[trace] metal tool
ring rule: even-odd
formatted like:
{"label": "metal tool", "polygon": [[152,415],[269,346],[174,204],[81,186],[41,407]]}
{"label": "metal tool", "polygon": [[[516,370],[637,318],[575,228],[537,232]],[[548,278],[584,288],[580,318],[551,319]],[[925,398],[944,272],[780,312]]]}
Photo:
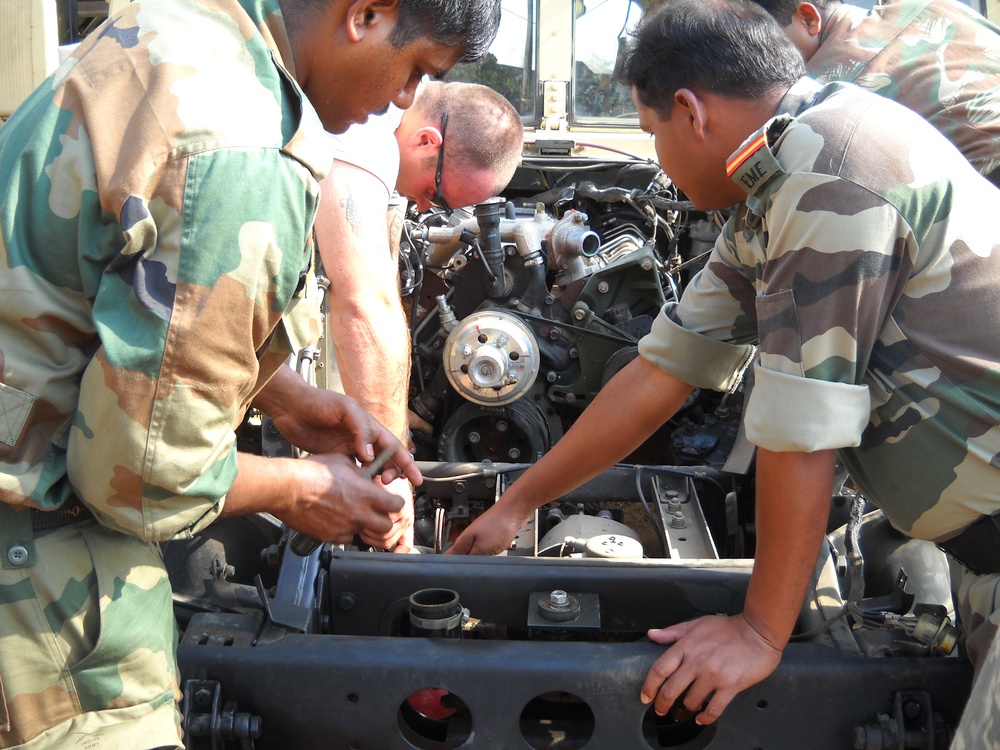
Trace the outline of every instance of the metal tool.
{"label": "metal tool", "polygon": [[[323,543],[319,540],[296,530],[291,530],[288,539],[288,546],[297,554],[301,556],[308,556]],[[371,479],[381,472],[385,465],[395,452],[397,446],[389,446],[379,453],[373,462],[364,468],[364,477]]]}

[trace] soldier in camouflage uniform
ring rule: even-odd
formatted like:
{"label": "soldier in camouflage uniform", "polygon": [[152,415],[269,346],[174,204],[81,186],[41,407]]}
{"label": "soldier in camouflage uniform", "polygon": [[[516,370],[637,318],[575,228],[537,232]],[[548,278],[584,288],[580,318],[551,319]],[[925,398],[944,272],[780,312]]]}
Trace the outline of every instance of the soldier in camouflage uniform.
{"label": "soldier in camouflage uniform", "polygon": [[[658,160],[675,184],[703,211],[737,205],[707,263],[676,304],[667,305],[639,346],[640,356],[614,377],[563,438],[455,542],[454,552],[493,553],[503,550],[534,509],[564,494],[633,451],[681,407],[693,388],[732,389],[757,349],[756,380],[745,417],[747,436],[757,447],[757,549],[743,614],[732,617],[707,617],[649,633],[654,641],[674,644],[655,662],[642,688],[642,700],[665,714],[679,694],[700,723],[712,723],[737,692],[765,678],[776,667],[796,621],[825,532],[838,453],[864,493],[879,504],[895,527],[912,536],[950,545],[1000,512],[1000,357],[1000,246],[987,218],[1000,212],[1000,195],[939,132],[903,106],[844,82],[822,85],[804,77],[801,57],[773,19],[751,2],[668,0],[641,23],[623,74],[636,100],[641,126],[654,135]],[[988,541],[957,547],[987,586],[997,587],[997,543]]]}
{"label": "soldier in camouflage uniform", "polygon": [[780,22],[805,59],[809,75],[821,81],[849,81],[903,104],[923,116],[959,148],[975,167],[995,183],[1000,185],[1000,28],[957,0],[881,0],[871,11],[836,0],[756,0]]}
{"label": "soldier in camouflage uniform", "polygon": [[978,673],[953,741],[950,746],[950,750],[994,750],[1000,746],[1000,639],[994,639],[984,663]]}
{"label": "soldier in camouflage uniform", "polygon": [[[499,24],[499,2],[424,0],[144,0],[132,3],[87,39],[0,129],[0,725],[0,748],[138,749],[180,746],[171,591],[156,542],[191,535],[220,516],[266,511],[314,537],[344,543],[360,532],[388,538],[401,502],[357,470],[381,449],[396,447],[385,481],[404,471],[418,482],[420,474],[400,442],[349,399],[314,389],[283,363],[290,350],[318,336],[318,316],[305,314],[318,186],[332,158],[323,126],[337,132],[392,102],[405,109],[422,74],[440,75],[461,58],[474,59],[486,51]],[[236,452],[234,430],[251,403],[267,412],[288,439],[312,455],[301,460],[271,459]]]}
{"label": "soldier in camouflage uniform", "polygon": [[[995,184],[1000,186],[1000,28],[956,0],[881,0],[871,11],[836,0],[755,0],[777,19],[805,59],[808,73],[819,81],[849,81],[903,104],[924,117],[966,155],[975,168]],[[961,579],[956,587],[956,600],[968,632],[963,644],[974,660],[979,662],[995,634],[1000,617],[986,618],[981,613],[994,611],[1000,604],[1000,593],[993,582],[967,577],[963,568],[953,565],[955,577]]]}

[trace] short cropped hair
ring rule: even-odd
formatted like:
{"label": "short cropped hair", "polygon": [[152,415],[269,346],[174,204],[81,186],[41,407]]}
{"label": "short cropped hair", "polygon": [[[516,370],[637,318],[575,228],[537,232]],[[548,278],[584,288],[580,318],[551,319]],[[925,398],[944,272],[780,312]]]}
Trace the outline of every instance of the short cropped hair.
{"label": "short cropped hair", "polygon": [[519,163],[523,144],[523,126],[518,111],[504,96],[484,85],[461,82],[428,81],[422,84],[413,106],[428,122],[440,123],[444,113],[449,114],[445,137],[446,142],[445,161],[454,164],[460,169],[475,171],[489,169],[495,176],[494,193],[498,193],[506,187]]}
{"label": "short cropped hair", "polygon": [[739,99],[757,98],[779,87],[788,88],[806,73],[801,55],[780,26],[762,7],[748,0],[663,0],[642,19],[634,34],[634,42],[627,54],[620,78],[623,84],[634,89],[640,102],[665,117],[669,116],[676,90],[687,88]]}

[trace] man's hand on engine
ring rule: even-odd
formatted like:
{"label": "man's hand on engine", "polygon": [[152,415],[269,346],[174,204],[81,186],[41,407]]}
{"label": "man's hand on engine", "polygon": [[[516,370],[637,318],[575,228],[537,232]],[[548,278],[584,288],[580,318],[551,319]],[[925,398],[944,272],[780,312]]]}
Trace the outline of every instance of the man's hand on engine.
{"label": "man's hand on engine", "polygon": [[738,692],[763,680],[775,670],[781,658],[781,650],[763,638],[741,614],[733,617],[708,616],[663,629],[650,630],[648,634],[653,641],[663,644],[673,644],[652,666],[641,689],[641,702],[653,704],[657,714],[664,715],[682,694],[684,707],[696,715],[697,724],[711,724],[716,720]]}
{"label": "man's hand on engine", "polygon": [[518,510],[516,505],[504,503],[502,499],[474,521],[458,538],[453,546],[446,550],[446,554],[496,555],[508,549],[517,532],[522,528],[531,516],[532,511],[529,509],[526,514]]}
{"label": "man's hand on engine", "polygon": [[392,534],[395,516],[403,510],[404,502],[399,496],[389,492],[379,480],[371,478],[351,457],[334,453],[330,454],[314,454],[292,462],[294,475],[288,477],[289,494],[295,493],[281,508],[274,509],[274,513],[290,527],[319,540],[342,544],[350,542],[357,533],[374,539]]}
{"label": "man's hand on engine", "polygon": [[361,540],[370,546],[391,551],[397,553],[407,553],[412,550],[414,541],[413,534],[414,511],[412,489],[406,478],[399,478],[385,486],[387,491],[404,500],[401,510],[388,514],[393,526],[388,532],[381,534],[373,534],[369,532],[361,532]]}
{"label": "man's hand on engine", "polygon": [[380,453],[391,445],[397,446],[385,468],[379,472],[384,483],[388,484],[403,474],[415,485],[422,483],[422,477],[412,456],[403,444],[353,399],[344,395],[310,386],[289,368],[281,368],[258,399],[256,404],[269,416],[285,438],[299,449],[315,455],[336,454],[355,457],[366,466]]}

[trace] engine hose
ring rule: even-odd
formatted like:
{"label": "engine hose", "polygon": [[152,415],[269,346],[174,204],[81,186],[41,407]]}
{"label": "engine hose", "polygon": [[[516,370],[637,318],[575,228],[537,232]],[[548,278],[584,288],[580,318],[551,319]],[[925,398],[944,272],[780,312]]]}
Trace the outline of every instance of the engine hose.
{"label": "engine hose", "polygon": [[865,585],[864,576],[864,561],[860,546],[860,535],[865,498],[862,494],[858,493],[853,496],[844,542],[848,557],[849,588],[847,600],[849,604],[855,604],[863,598]]}
{"label": "engine hose", "polygon": [[521,298],[521,302],[524,309],[528,311],[540,311],[544,302],[548,289],[546,283],[546,273],[544,264],[539,263],[531,266],[526,265],[526,271],[529,275],[529,279],[525,290]]}
{"label": "engine hose", "polygon": [[632,197],[632,190],[619,187],[598,188],[593,182],[586,181],[579,184],[577,188],[577,193],[582,196],[601,203],[621,203],[625,202]]}
{"label": "engine hose", "polygon": [[493,199],[477,205],[475,211],[480,230],[480,238],[482,255],[491,276],[490,288],[487,292],[488,296],[495,299],[505,295],[505,286],[503,268],[504,254],[501,242],[500,228],[501,212],[501,199]]}

